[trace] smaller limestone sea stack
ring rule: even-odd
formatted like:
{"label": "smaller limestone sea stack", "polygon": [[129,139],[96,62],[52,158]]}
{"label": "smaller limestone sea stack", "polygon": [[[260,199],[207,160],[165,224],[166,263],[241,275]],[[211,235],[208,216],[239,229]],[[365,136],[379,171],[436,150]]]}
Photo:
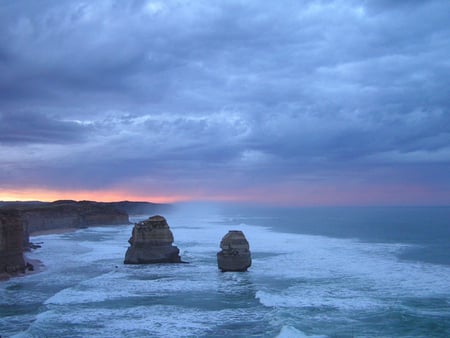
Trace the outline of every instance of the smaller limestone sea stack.
{"label": "smaller limestone sea stack", "polygon": [[249,248],[249,244],[242,231],[232,230],[227,233],[223,238],[220,243],[221,251],[217,253],[217,257],[218,267],[222,272],[231,271],[237,271],[242,272],[246,271],[251,265],[251,254]]}
{"label": "smaller limestone sea stack", "polygon": [[136,223],[132,231],[132,235],[128,242],[132,245],[127,250],[125,257],[124,264],[144,264],[167,263],[181,263],[181,259],[179,255],[179,249],[175,246],[172,245],[174,239],[173,235],[165,218],[158,215],[148,218],[147,220]]}

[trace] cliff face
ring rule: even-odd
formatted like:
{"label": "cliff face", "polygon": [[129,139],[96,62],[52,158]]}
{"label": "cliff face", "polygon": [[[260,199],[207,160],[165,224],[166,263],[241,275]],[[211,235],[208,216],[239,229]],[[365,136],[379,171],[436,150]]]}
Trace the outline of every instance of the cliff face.
{"label": "cliff face", "polygon": [[165,218],[161,216],[153,216],[146,220],[135,224],[129,242],[131,245],[127,250],[124,262],[126,264],[142,264],[165,263],[180,263],[181,259],[179,255],[179,249],[175,246],[172,245],[174,238]]}
{"label": "cliff face", "polygon": [[0,274],[7,273],[12,274],[25,271],[25,261],[23,255],[23,230],[20,215],[16,210],[0,210]]}
{"label": "cliff face", "polygon": [[44,230],[49,230],[61,228],[76,228],[95,225],[112,225],[125,224],[129,223],[128,214],[115,208],[107,203],[102,203],[86,201],[79,202],[71,201],[57,201],[52,203],[48,203],[32,208],[28,207],[21,210],[24,228],[26,236],[34,232]]}
{"label": "cliff face", "polygon": [[68,228],[77,228],[96,225],[111,225],[128,224],[129,220],[127,212],[118,209],[114,203],[107,203],[87,201],[78,202],[70,200],[61,200],[50,203],[46,202],[2,202],[0,205],[0,212],[14,209],[19,213],[23,230],[23,248],[29,248],[29,235],[38,231]]}

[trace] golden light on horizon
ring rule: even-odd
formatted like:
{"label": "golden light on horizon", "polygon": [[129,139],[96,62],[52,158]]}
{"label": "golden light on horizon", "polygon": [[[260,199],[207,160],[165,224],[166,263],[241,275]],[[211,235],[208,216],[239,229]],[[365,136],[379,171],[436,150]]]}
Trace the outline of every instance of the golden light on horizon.
{"label": "golden light on horizon", "polygon": [[[118,188],[107,190],[56,190],[37,188],[13,189],[6,189],[0,190],[0,201],[33,201],[52,202],[58,200],[88,200],[101,202],[136,201],[159,203],[198,202],[204,201],[215,202],[256,203],[289,206],[328,206],[351,205],[380,205],[389,200],[391,204],[401,205],[403,191],[408,191],[413,204],[420,204],[413,199],[416,198],[418,202],[425,192],[420,187],[402,186],[388,187],[382,186],[372,190],[372,194],[368,194],[362,189],[344,189],[340,190],[333,187],[324,187],[318,188],[305,186],[301,189],[291,189],[287,186],[280,185],[276,187],[260,187],[256,189],[248,189],[238,194],[219,194],[212,190],[197,190],[193,192],[176,193],[164,195],[160,194],[148,194],[144,192],[134,191]],[[353,203],[356,199],[359,203]]]}
{"label": "golden light on horizon", "polygon": [[172,203],[182,201],[190,200],[189,196],[167,196],[147,195],[137,194],[129,192],[116,190],[101,190],[97,191],[93,190],[58,190],[36,189],[23,189],[19,190],[0,190],[0,201],[36,201],[51,202],[57,200],[67,199],[74,200],[90,200],[102,202],[108,202],[128,200],[133,201],[145,201],[159,203]]}

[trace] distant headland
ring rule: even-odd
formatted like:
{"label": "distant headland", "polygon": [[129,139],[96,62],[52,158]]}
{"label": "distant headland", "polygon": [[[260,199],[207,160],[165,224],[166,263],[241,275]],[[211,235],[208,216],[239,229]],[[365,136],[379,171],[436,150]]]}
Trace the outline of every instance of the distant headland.
{"label": "distant headland", "polygon": [[17,275],[33,268],[31,264],[24,259],[23,252],[30,249],[32,245],[29,240],[30,235],[48,232],[57,232],[62,230],[83,228],[88,226],[129,224],[129,215],[150,214],[168,210],[171,206],[167,204],[160,204],[148,202],[135,202],[129,201],[107,202],[59,200],[52,202],[31,201],[27,202],[6,202],[0,201],[0,279],[13,275]]}

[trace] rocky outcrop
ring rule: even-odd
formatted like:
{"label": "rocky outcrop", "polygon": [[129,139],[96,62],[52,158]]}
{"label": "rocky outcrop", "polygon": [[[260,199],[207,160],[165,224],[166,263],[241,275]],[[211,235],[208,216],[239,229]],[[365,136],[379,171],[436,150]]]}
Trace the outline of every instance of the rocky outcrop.
{"label": "rocky outcrop", "polygon": [[20,213],[16,210],[0,210],[0,274],[15,274],[25,271],[26,265],[23,255],[23,231]]}
{"label": "rocky outcrop", "polygon": [[129,240],[130,246],[127,250],[125,257],[124,264],[143,264],[166,263],[180,263],[181,259],[179,255],[179,249],[175,246],[172,245],[174,239],[171,231],[165,218],[158,215],[149,218],[144,221],[136,223],[132,231],[132,235]]}
{"label": "rocky outcrop", "polygon": [[242,272],[247,270],[251,265],[251,254],[249,248],[249,244],[242,231],[232,230],[225,235],[221,241],[220,246],[222,250],[217,253],[217,257],[218,267],[222,272],[231,271],[238,271]]}

